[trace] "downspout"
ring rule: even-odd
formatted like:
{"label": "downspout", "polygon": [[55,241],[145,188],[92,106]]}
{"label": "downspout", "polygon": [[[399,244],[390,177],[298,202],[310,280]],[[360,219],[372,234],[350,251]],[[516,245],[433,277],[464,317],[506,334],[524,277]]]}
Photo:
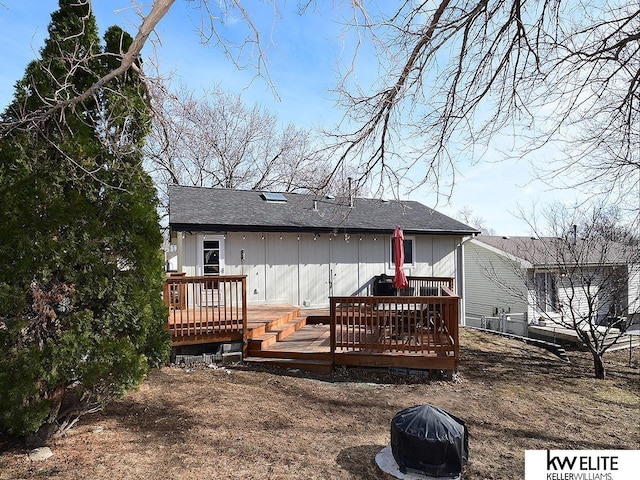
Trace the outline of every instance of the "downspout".
{"label": "downspout", "polygon": [[185,233],[180,231],[181,232],[176,232],[177,256],[177,268],[176,268],[178,272],[184,272],[184,243]]}
{"label": "downspout", "polygon": [[301,293],[301,280],[300,282],[301,274],[301,267],[300,263],[301,255],[301,241],[304,241],[304,236],[302,240],[299,233],[297,233],[297,302],[298,306],[303,306],[304,299]]}

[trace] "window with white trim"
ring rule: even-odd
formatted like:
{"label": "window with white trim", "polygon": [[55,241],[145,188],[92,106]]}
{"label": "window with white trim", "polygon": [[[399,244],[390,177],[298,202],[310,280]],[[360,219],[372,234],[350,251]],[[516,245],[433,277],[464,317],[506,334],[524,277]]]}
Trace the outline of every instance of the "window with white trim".
{"label": "window with white trim", "polygon": [[551,272],[535,272],[535,284],[537,300],[538,305],[541,311],[549,313],[557,312],[559,305],[557,284],[555,275]]}
{"label": "window with white trim", "polygon": [[[404,249],[404,265],[409,266],[415,266],[415,237],[404,237],[403,243]],[[390,263],[392,268],[395,267],[395,261],[394,240],[392,236],[390,239],[390,257],[391,261]]]}
{"label": "window with white trim", "polygon": [[220,275],[220,242],[217,240],[203,240],[203,275]]}

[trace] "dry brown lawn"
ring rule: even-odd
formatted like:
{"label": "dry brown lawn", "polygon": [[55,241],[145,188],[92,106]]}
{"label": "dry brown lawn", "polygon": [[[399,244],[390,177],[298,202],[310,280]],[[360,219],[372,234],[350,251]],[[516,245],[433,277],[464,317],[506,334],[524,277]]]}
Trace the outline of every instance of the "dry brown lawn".
{"label": "dry brown lawn", "polygon": [[470,435],[469,462],[463,471],[464,479],[516,479],[524,477],[524,449],[640,449],[640,402],[638,367],[640,352],[636,349],[631,369],[628,365],[628,349],[606,356],[609,378],[603,382],[591,379],[591,358],[583,352],[569,352],[572,363],[567,365],[546,351],[516,341],[462,328],[460,372],[452,382],[442,382],[356,369],[337,372],[330,376],[315,376],[293,371],[262,370],[241,365],[224,368],[165,368],[153,372],[141,388],[99,414],[86,417],[74,430],[51,445],[54,456],[43,462],[30,462],[26,449],[5,443],[0,446],[0,479],[42,478],[71,479],[366,479],[388,478],[375,465],[374,457],[389,441],[390,421],[396,412],[413,405],[432,403],[467,421]]}

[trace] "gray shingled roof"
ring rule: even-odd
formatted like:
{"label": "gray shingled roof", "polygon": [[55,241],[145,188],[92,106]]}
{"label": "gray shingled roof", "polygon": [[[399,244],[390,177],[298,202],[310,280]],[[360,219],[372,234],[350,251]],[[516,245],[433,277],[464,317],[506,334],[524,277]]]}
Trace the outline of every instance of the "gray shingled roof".
{"label": "gray shingled roof", "polygon": [[312,194],[283,193],[287,203],[268,202],[263,199],[260,191],[254,191],[178,186],[170,186],[169,191],[169,225],[175,231],[291,231],[320,233],[335,230],[352,233],[391,233],[397,224],[408,234],[417,233],[465,235],[478,233],[476,229],[437,212],[415,201],[385,201],[377,199],[355,198],[354,207],[350,208],[348,199],[319,197]]}
{"label": "gray shingled roof", "polygon": [[527,261],[535,266],[556,266],[560,264],[568,265],[578,263],[583,266],[594,265],[623,265],[629,263],[630,259],[634,258],[630,249],[622,244],[594,239],[587,240],[577,239],[575,243],[556,237],[511,237],[489,236],[480,235],[473,241],[486,244],[513,256]]}

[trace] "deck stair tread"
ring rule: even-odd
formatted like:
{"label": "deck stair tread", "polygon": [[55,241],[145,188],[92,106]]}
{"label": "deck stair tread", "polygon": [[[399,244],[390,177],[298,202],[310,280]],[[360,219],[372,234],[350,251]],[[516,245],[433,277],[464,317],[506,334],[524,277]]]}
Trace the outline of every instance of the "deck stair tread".
{"label": "deck stair tread", "polygon": [[279,320],[266,324],[264,330],[258,332],[254,331],[249,340],[249,350],[261,350],[285,339],[289,336],[302,328],[306,325],[306,316],[297,316],[291,319],[288,316],[286,321]]}
{"label": "deck stair tread", "polygon": [[[332,363],[330,352],[330,328],[325,325],[302,325],[299,329],[279,341],[275,341],[276,336],[271,337],[270,341],[256,342],[249,342],[248,355],[256,361],[260,359],[273,363],[282,360],[279,364],[292,368],[308,369],[304,362],[310,362],[310,368],[317,370],[315,362],[320,361],[323,365]],[[302,363],[296,367],[289,367],[291,361]]]}
{"label": "deck stair tread", "polygon": [[258,337],[280,326],[288,323],[293,320],[301,317],[301,313],[299,308],[293,308],[283,309],[282,307],[279,309],[275,309],[271,317],[264,318],[265,316],[259,320],[251,322],[248,322],[249,339]]}
{"label": "deck stair tread", "polygon": [[305,325],[294,333],[281,340],[276,343],[267,346],[263,350],[269,351],[315,353],[330,353],[330,330],[329,326],[311,325]]}
{"label": "deck stair tread", "polygon": [[331,353],[327,352],[302,352],[275,350],[270,350],[248,350],[248,358],[259,359],[263,358],[268,359],[288,359],[311,360],[330,360]]}

